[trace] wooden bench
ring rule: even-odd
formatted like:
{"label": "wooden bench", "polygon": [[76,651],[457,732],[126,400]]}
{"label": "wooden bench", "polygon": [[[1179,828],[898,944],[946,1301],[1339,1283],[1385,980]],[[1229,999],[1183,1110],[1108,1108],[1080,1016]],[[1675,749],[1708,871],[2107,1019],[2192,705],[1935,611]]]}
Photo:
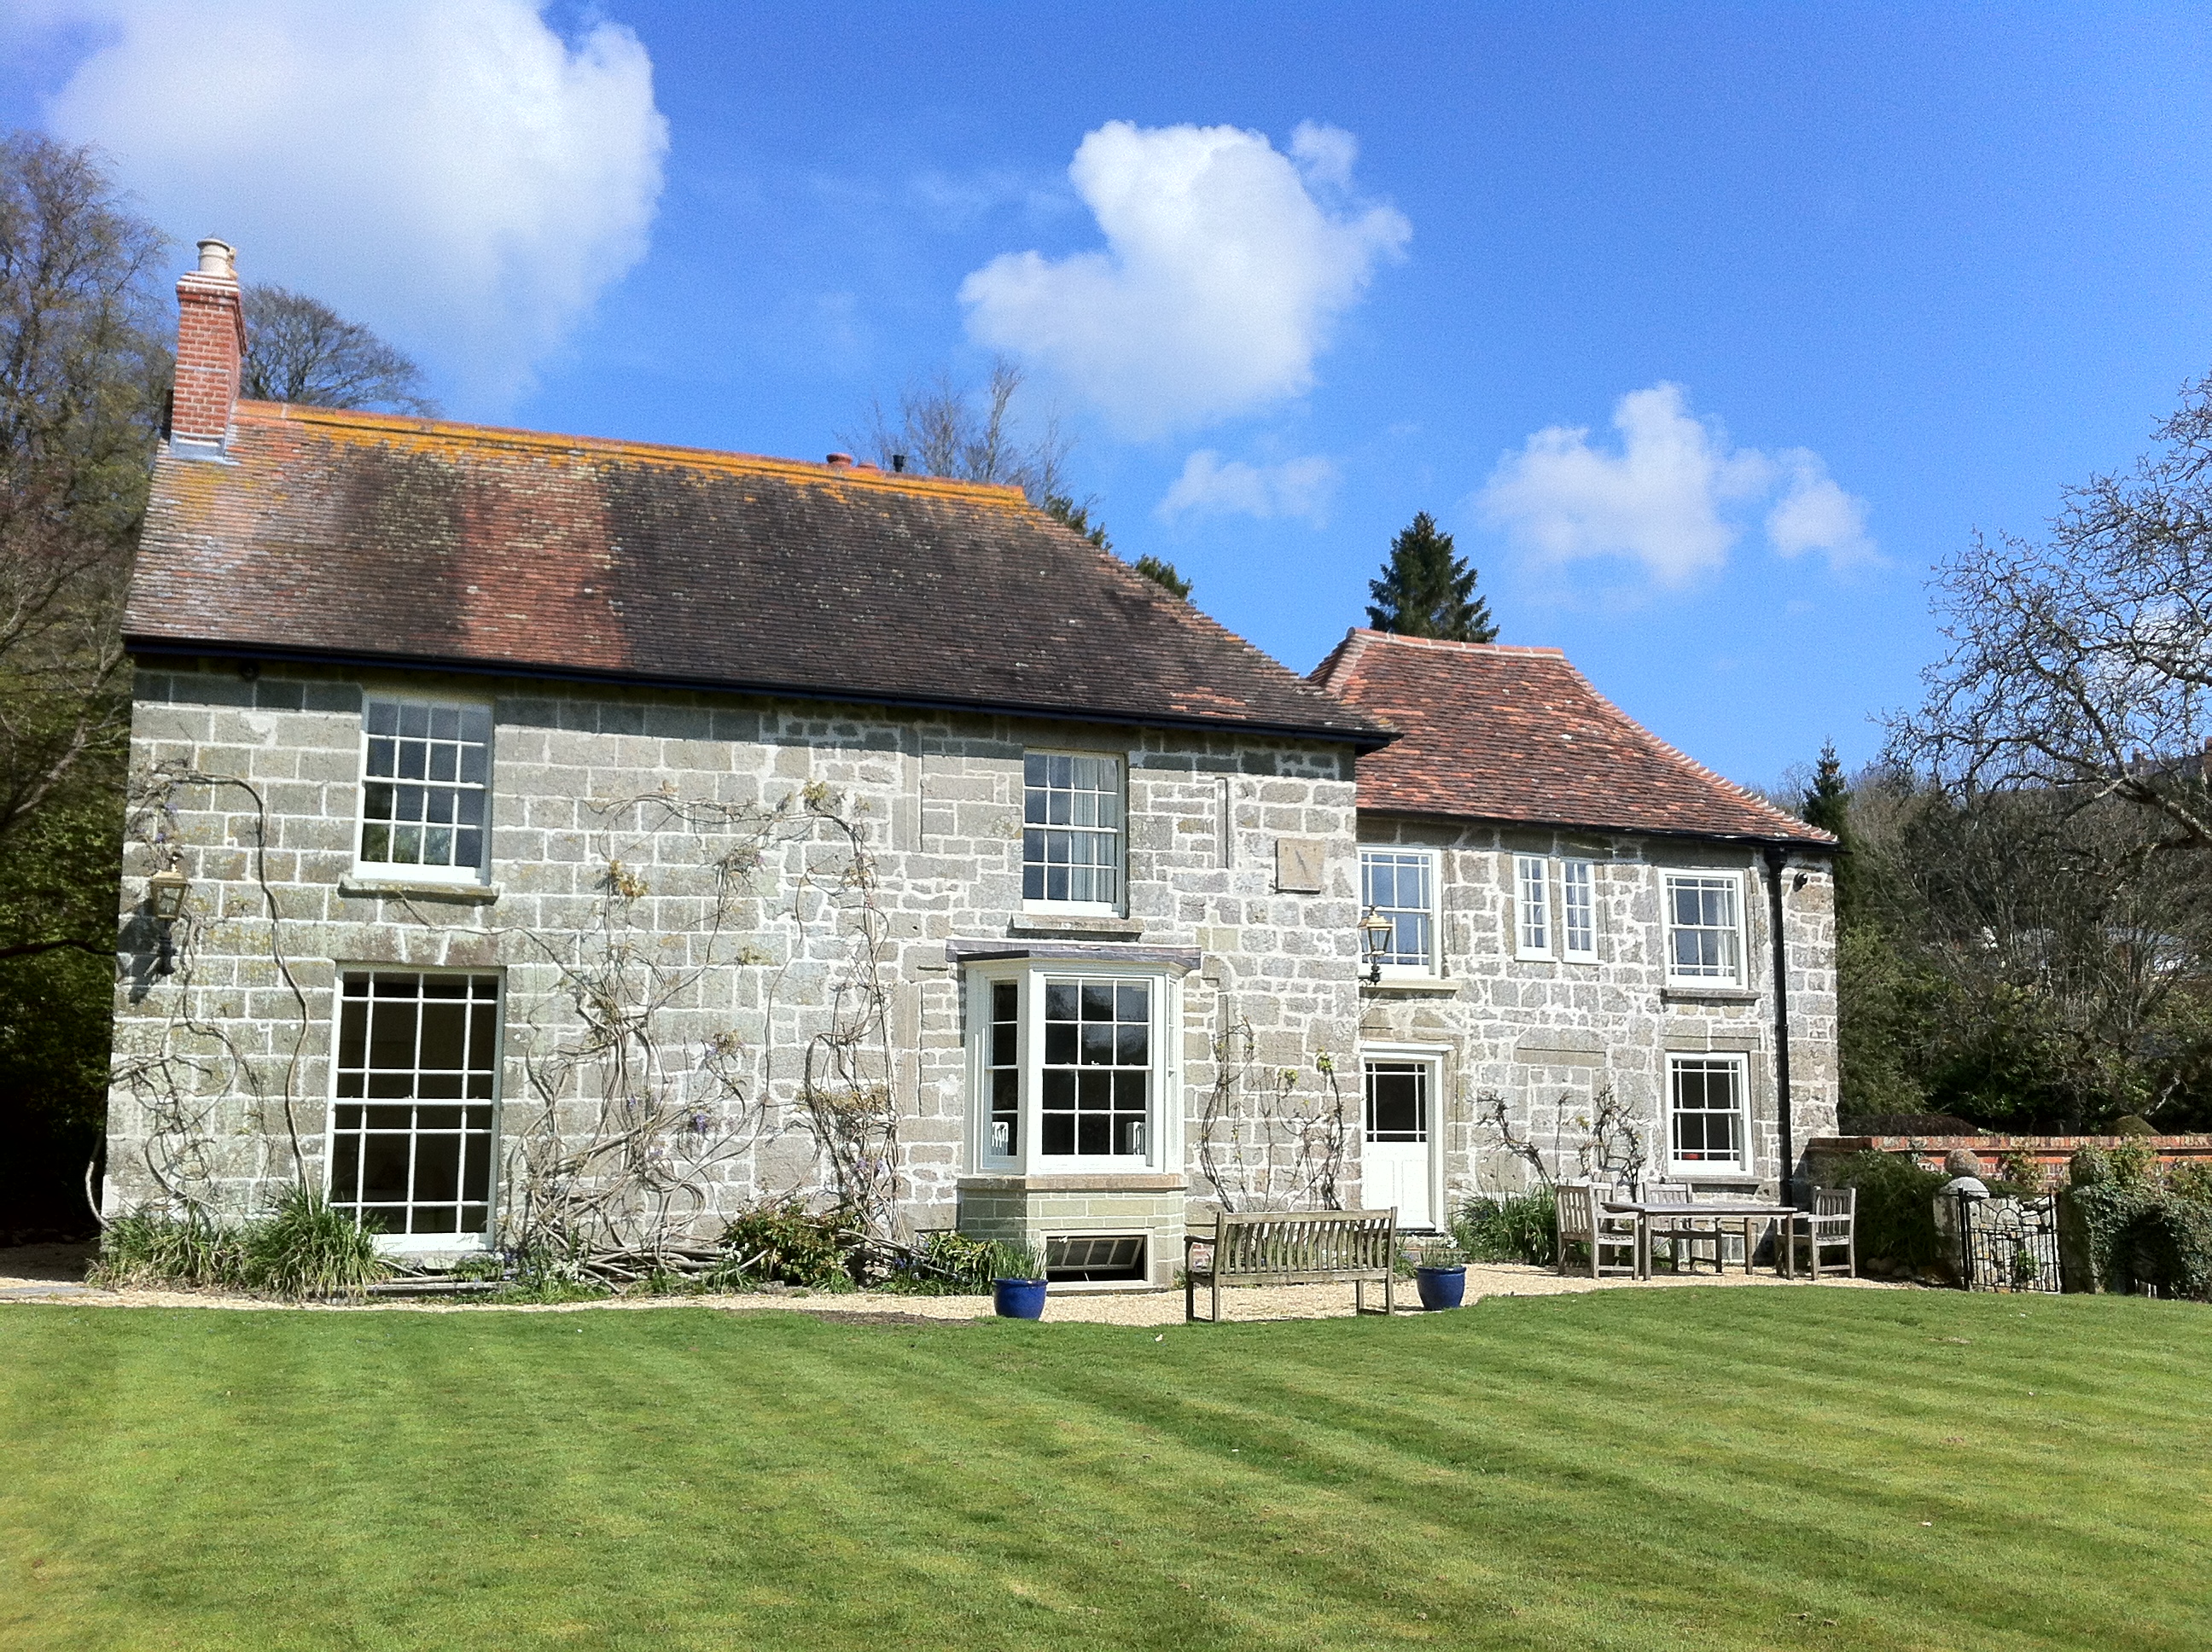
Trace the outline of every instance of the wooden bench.
{"label": "wooden bench", "polygon": [[1293,1285],[1349,1281],[1354,1285],[1356,1313],[1365,1313],[1364,1285],[1379,1280],[1384,1287],[1384,1315],[1394,1312],[1396,1210],[1221,1213],[1212,1234],[1192,1233],[1186,1239],[1186,1321],[1194,1321],[1196,1291],[1202,1279],[1210,1289],[1210,1321],[1220,1319],[1223,1285]]}

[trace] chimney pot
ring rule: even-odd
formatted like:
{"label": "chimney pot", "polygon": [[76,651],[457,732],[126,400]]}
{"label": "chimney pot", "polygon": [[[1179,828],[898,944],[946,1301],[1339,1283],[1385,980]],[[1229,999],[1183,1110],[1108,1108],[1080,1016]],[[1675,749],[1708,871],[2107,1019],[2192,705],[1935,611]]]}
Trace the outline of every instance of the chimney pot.
{"label": "chimney pot", "polygon": [[852,468],[854,465],[854,459],[849,453],[833,452],[827,455],[825,463],[830,470],[843,470]]}
{"label": "chimney pot", "polygon": [[231,245],[216,238],[204,238],[197,242],[199,258],[198,274],[235,280],[234,249]]}

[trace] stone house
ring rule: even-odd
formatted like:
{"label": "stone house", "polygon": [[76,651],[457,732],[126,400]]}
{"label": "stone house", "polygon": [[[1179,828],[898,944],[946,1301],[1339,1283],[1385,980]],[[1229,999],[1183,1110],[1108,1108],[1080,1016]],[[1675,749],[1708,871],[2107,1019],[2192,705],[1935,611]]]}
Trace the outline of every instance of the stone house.
{"label": "stone house", "polygon": [[[1693,768],[1588,692],[1564,716],[1607,724],[1674,828],[1569,788],[1545,817],[1544,702],[1462,726],[1462,673],[1536,653],[1430,648],[1356,633],[1315,681],[1302,678],[1004,489],[830,460],[823,465],[238,400],[244,318],[228,247],[211,241],[180,286],[179,392],[157,466],[125,626],[135,662],[132,793],[104,1206],[248,1212],[302,1178],[407,1250],[437,1257],[499,1242],[649,1252],[765,1199],[842,1202],[890,1234],[945,1226],[1038,1242],[1066,1279],[1164,1284],[1188,1220],[1212,1207],[1399,1202],[1417,1224],[1499,1174],[1500,1129],[1564,1143],[1558,1094],[1600,1084],[1691,1143],[1677,1062],[1701,1051],[1736,1077],[1705,1080],[1695,1173],[1776,1182],[1800,1137],[1833,1114],[1833,1032],[1823,840]],[[1758,868],[1778,849],[1790,960],[1786,1040],[1763,979]],[[1561,950],[1548,964],[1509,943],[1525,863],[1542,859]],[[1674,978],[1690,933],[1733,974]],[[1594,900],[1598,963],[1568,950]],[[1362,952],[1389,919],[1379,985]]]}
{"label": "stone house", "polygon": [[1715,775],[1632,721],[1553,649],[1449,643],[1354,629],[1315,673],[1315,680],[1349,704],[1387,718],[1402,738],[1358,759],[1358,832],[1362,902],[1382,940],[1363,982],[1359,1042],[1370,1098],[1364,1196],[1421,1218],[1480,1192],[1519,1187],[1535,1163],[1559,1179],[1667,1177],[1719,1194],[1787,1191],[1810,1139],[1833,1131],[1838,1093],[1832,838]]}

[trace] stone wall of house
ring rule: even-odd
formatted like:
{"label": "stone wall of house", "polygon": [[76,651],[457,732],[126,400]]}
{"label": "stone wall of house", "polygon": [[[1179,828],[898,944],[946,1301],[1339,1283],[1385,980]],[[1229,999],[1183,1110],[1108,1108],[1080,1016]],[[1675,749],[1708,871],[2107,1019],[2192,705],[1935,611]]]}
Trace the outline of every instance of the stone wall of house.
{"label": "stone wall of house", "polygon": [[[1364,842],[1431,847],[1440,852],[1442,968],[1450,989],[1385,982],[1362,987],[1361,1040],[1436,1047],[1443,1053],[1441,1116],[1447,1200],[1525,1186],[1532,1174],[1484,1120],[1503,1097],[1509,1129],[1543,1153],[1549,1173],[1567,1179],[1590,1170],[1591,1127],[1601,1093],[1608,1090],[1653,1157],[1660,1152],[1668,1053],[1732,1052],[1745,1055],[1757,1186],[1771,1194],[1784,1178],[1777,1104],[1768,873],[1758,850],[1742,844],[1511,829],[1370,817],[1360,825]],[[1808,1142],[1834,1132],[1838,1082],[1832,866],[1825,853],[1792,853],[1784,872],[1795,1155],[1801,1164]],[[1662,879],[1668,871],[1743,872],[1744,983],[1735,990],[1682,990],[1666,984]],[[1518,959],[1514,925],[1516,854],[1581,858],[1595,863],[1599,960],[1591,963]],[[1713,1190],[1745,1188],[1742,1179],[1706,1176]]]}
{"label": "stone wall of house", "polygon": [[[140,661],[132,732],[137,800],[125,852],[121,982],[105,1205],[109,1212],[187,1198],[230,1215],[253,1211],[296,1174],[326,1175],[337,977],[348,966],[498,971],[505,980],[499,1125],[508,1172],[533,1131],[582,1156],[610,1134],[608,1060],[579,1001],[597,982],[616,991],[645,1033],[613,1041],[641,1088],[684,1123],[653,1138],[669,1198],[709,1230],[719,1214],[773,1194],[822,1192],[830,1178],[803,1102],[802,1071],[820,1036],[882,1015],[854,1047],[863,1080],[888,1079],[899,1121],[894,1177],[901,1219],[919,1229],[954,1224],[969,1156],[963,995],[949,941],[1047,936],[1201,949],[1183,990],[1182,1076],[1194,1149],[1223,1030],[1249,1028],[1245,1064],[1314,1084],[1323,1057],[1350,1066],[1358,1014],[1352,754],[1334,744],[495,678],[269,665],[252,677],[227,661]],[[495,722],[489,886],[437,889],[383,873],[356,878],[363,689],[489,704]],[[1020,873],[1024,749],[1115,752],[1128,764],[1128,919],[1087,924],[1023,919]],[[172,861],[191,878],[173,975],[158,976],[145,878]],[[1290,837],[1321,845],[1320,892],[1279,893],[1276,843]],[[748,1105],[729,1106],[714,1074],[734,1078]],[[854,878],[855,842],[871,859],[872,880]],[[1152,1223],[1158,1190],[1133,1194]],[[1194,1209],[1211,1189],[1191,1175]]]}

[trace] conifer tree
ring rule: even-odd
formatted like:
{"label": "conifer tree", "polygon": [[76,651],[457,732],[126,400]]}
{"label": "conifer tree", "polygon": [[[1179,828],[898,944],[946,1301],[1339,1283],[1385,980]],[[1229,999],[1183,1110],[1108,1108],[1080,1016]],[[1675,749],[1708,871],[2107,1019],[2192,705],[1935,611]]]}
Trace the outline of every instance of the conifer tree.
{"label": "conifer tree", "polygon": [[1850,925],[1858,918],[1856,848],[1857,838],[1850,814],[1851,795],[1832,742],[1824,744],[1812,788],[1806,793],[1800,812],[1806,823],[1833,835],[1841,847],[1834,869],[1838,926]]}
{"label": "conifer tree", "polygon": [[1453,536],[1439,531],[1433,519],[1424,511],[1395,538],[1381,578],[1370,582],[1373,603],[1368,610],[1370,624],[1376,629],[1412,636],[1472,642],[1494,642],[1498,635],[1485,599],[1474,594],[1478,572],[1454,554]]}

